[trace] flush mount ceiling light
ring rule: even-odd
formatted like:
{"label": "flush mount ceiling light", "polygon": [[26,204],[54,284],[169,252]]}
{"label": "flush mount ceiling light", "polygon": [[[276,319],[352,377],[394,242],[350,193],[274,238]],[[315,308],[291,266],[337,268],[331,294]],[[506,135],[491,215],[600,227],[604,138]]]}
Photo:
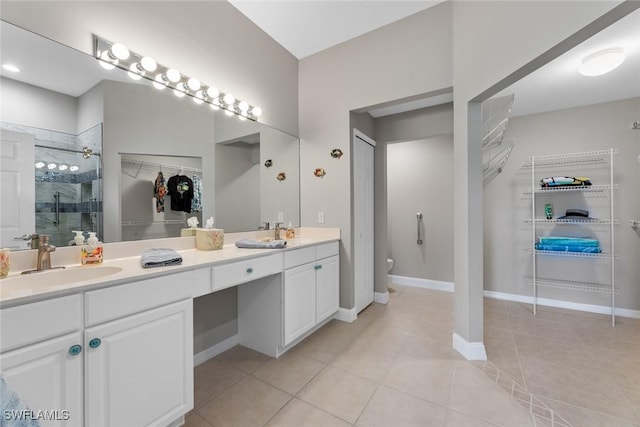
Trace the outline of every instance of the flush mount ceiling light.
{"label": "flush mount ceiling light", "polygon": [[236,115],[242,120],[248,119],[256,121],[263,111],[258,107],[251,105],[245,101],[238,100],[232,95],[228,93],[221,93],[216,87],[203,84],[200,80],[184,75],[174,68],[167,67],[157,63],[153,58],[135,53],[120,43],[113,43],[94,35],[94,56],[105,69],[112,69],[117,67],[127,71],[129,77],[135,80],[145,79],[150,80],[155,88],[162,90],[169,86],[177,97],[191,96],[196,104],[209,104],[213,110],[222,109],[230,116]]}
{"label": "flush mount ceiling light", "polygon": [[73,165],[69,167],[69,170],[73,172],[80,170],[78,169],[80,168],[76,165]]}
{"label": "flush mount ceiling light", "polygon": [[599,51],[587,56],[583,59],[582,64],[579,68],[579,73],[585,76],[597,76],[605,74],[619,67],[625,61],[625,56],[622,48],[617,47]]}
{"label": "flush mount ceiling light", "polygon": [[17,66],[16,66],[12,64],[4,64],[3,63],[2,68],[8,71],[16,73],[21,71],[20,70]]}

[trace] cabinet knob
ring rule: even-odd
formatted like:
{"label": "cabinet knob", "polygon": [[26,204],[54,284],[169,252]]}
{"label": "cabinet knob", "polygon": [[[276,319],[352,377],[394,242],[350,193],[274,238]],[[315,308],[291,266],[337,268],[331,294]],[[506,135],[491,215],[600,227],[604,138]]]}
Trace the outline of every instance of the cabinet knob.
{"label": "cabinet knob", "polygon": [[101,344],[101,339],[97,338],[95,338],[90,340],[89,345],[92,348],[96,348],[100,346]]}
{"label": "cabinet knob", "polygon": [[250,267],[246,269],[246,272],[249,274],[253,273],[253,268]]}
{"label": "cabinet knob", "polygon": [[77,345],[72,345],[69,349],[69,351],[68,351],[70,355],[75,356],[79,354],[82,350],[82,347],[83,346],[75,344]]}
{"label": "cabinet knob", "polygon": [[317,265],[313,268],[316,270],[322,269],[322,265]]}

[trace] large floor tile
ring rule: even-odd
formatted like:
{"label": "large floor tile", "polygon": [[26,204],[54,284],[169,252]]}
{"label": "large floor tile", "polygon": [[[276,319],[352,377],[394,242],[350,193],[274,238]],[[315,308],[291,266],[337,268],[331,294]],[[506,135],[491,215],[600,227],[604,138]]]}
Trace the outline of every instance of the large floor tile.
{"label": "large floor tile", "polygon": [[396,359],[383,383],[388,386],[428,401],[443,405],[447,404],[454,367],[456,362],[452,360],[414,360],[403,356]]}
{"label": "large floor tile", "polygon": [[215,359],[211,359],[195,367],[194,372],[194,406],[196,409],[213,398],[216,397],[247,375],[246,373],[227,365]]}
{"label": "large floor tile", "polygon": [[377,388],[377,384],[367,379],[334,367],[328,366],[298,393],[297,397],[350,423],[354,423]]}
{"label": "large floor tile", "polygon": [[538,337],[529,335],[515,334],[514,340],[520,360],[531,360],[543,362],[555,365],[592,370],[598,370],[598,364],[594,358],[586,351],[586,348],[579,339],[571,341],[551,339],[543,337]]}
{"label": "large floor tile", "polygon": [[355,338],[348,334],[340,331],[330,330],[326,330],[323,328],[313,334],[294,347],[290,352],[319,361],[326,364],[332,361],[348,348]]}
{"label": "large floor tile", "polygon": [[463,414],[449,408],[446,413],[446,420],[444,426],[447,427],[492,427],[499,426],[499,424],[495,424],[476,418]]}
{"label": "large floor tile", "polygon": [[387,374],[392,364],[396,357],[395,353],[391,352],[383,351],[365,344],[359,344],[351,346],[335,359],[331,364],[336,367],[371,380],[377,382],[382,381]]}
{"label": "large floor tile", "polygon": [[213,427],[209,423],[196,413],[189,413],[185,418],[185,422],[182,427]]}
{"label": "large floor tile", "polygon": [[533,426],[534,422],[529,410],[487,377],[480,369],[468,362],[457,362],[454,373],[450,396],[449,408],[475,418],[505,426]]}
{"label": "large floor tile", "polygon": [[405,340],[398,350],[398,354],[404,356],[414,359],[425,360],[463,360],[462,356],[452,348],[451,343],[444,343],[440,341],[425,339],[414,336],[407,336]]}
{"label": "large floor tile", "polygon": [[575,427],[638,427],[638,424],[623,420],[592,410],[548,399],[542,398],[543,402],[560,415],[569,423]]}
{"label": "large floor tile", "polygon": [[414,427],[440,427],[444,424],[446,407],[434,404],[396,390],[384,386],[380,386],[362,413],[356,424],[363,427],[370,426],[389,427],[393,426]]}
{"label": "large floor tile", "polygon": [[294,398],[283,408],[278,412],[266,426],[271,427],[348,427],[352,425],[301,400]]}
{"label": "large floor tile", "polygon": [[294,353],[289,354],[287,353],[281,357],[270,361],[254,371],[252,375],[290,394],[295,394],[300,390],[316,375],[325,367],[325,364],[313,359],[307,358]]}
{"label": "large floor tile", "polygon": [[249,375],[222,394],[197,410],[197,414],[215,427],[257,427],[265,424],[293,397]]}
{"label": "large floor tile", "polygon": [[238,345],[217,356],[214,359],[247,373],[249,374],[273,359],[268,356],[243,346]]}

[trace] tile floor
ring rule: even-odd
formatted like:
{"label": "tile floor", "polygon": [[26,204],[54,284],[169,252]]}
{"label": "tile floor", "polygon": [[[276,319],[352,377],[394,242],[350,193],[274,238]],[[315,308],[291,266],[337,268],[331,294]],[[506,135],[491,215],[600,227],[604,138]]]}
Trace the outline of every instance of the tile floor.
{"label": "tile floor", "polygon": [[[467,362],[451,349],[453,294],[394,285],[388,305],[372,304],[352,323],[332,321],[277,360],[238,346],[195,368],[195,408],[186,418],[187,427],[262,426],[433,426],[462,427],[555,425],[547,420],[531,414],[528,394],[522,390],[518,396],[528,404],[521,404],[513,390],[521,388],[502,377],[499,381],[493,365]],[[508,305],[488,303],[491,342],[508,348],[508,338],[515,340],[510,329],[492,327],[500,315],[505,322],[509,320]],[[529,375],[533,378],[545,367],[533,358],[519,379]],[[507,369],[516,374],[515,363],[504,350],[501,355]],[[538,391],[547,391],[548,383],[530,380]],[[629,403],[620,413],[632,416]],[[628,398],[640,402],[640,395],[629,393]],[[522,338],[523,346],[528,344],[528,335]],[[556,375],[567,375],[566,371],[559,370]],[[567,383],[565,393],[575,384]],[[635,390],[632,381],[626,389]],[[614,365],[621,376],[624,370]],[[604,392],[596,395],[604,400]],[[522,319],[520,327],[527,326]]]}
{"label": "tile floor", "polygon": [[485,298],[484,306],[485,334],[485,345],[488,357],[492,364],[511,377],[575,427],[597,427],[640,426],[640,319],[617,318],[616,327],[612,329],[610,316],[539,306],[534,318],[531,305]]}

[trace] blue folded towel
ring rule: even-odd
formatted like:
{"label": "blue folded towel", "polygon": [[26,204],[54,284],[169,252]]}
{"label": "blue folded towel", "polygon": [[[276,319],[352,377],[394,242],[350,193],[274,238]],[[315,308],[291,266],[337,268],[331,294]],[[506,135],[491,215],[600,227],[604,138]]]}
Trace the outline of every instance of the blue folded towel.
{"label": "blue folded towel", "polygon": [[32,419],[33,416],[37,415],[37,412],[30,410],[27,405],[23,402],[18,394],[6,381],[3,375],[0,372],[0,408],[2,411],[2,420],[1,425],[20,427],[40,427],[40,422],[36,419]]}
{"label": "blue folded towel", "polygon": [[563,252],[586,253],[600,253],[602,252],[600,247],[589,246],[567,245],[558,245],[544,244],[536,243],[535,248],[538,250],[548,251]]}
{"label": "blue folded towel", "polygon": [[569,237],[559,236],[544,236],[542,237],[538,237],[538,243],[544,245],[562,245],[571,246],[594,247],[600,247],[598,239],[588,238]]}
{"label": "blue folded towel", "polygon": [[235,243],[235,246],[239,248],[244,248],[267,249],[281,249],[286,247],[287,242],[284,240],[275,240],[264,242],[248,239],[241,239]]}
{"label": "blue folded towel", "polygon": [[141,264],[143,268],[148,268],[166,266],[178,265],[182,263],[182,258],[175,250],[167,248],[152,248],[152,249],[145,250],[141,256]]}

